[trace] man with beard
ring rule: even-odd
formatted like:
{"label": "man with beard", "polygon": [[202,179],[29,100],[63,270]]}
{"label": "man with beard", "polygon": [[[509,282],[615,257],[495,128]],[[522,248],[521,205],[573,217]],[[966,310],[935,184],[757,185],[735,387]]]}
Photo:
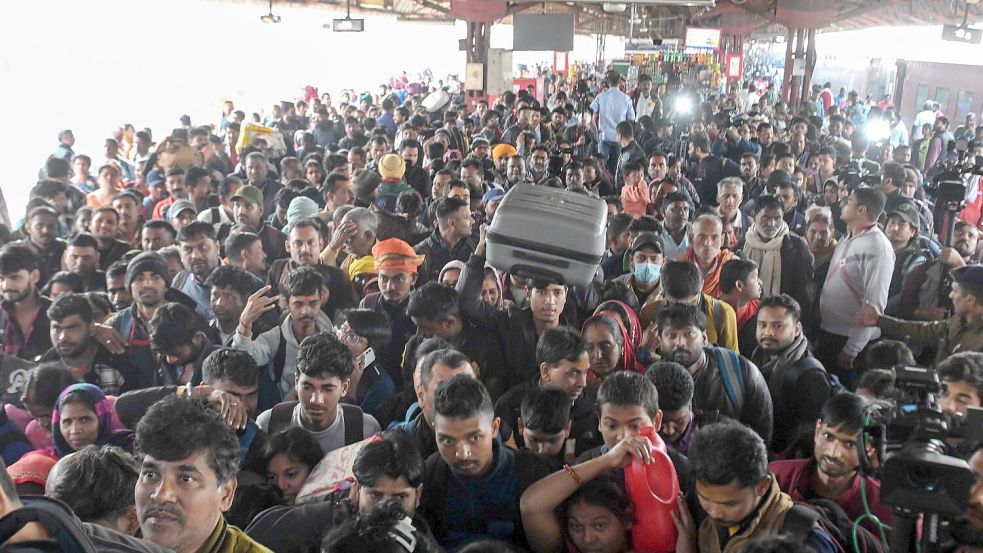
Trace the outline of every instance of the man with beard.
{"label": "man with beard", "polygon": [[664,308],[658,313],[657,321],[663,360],[673,361],[687,368],[694,379],[694,391],[693,408],[706,412],[717,411],[752,428],[767,443],[771,439],[773,424],[773,407],[767,385],[760,371],[752,362],[731,350],[709,345],[706,332],[706,315],[695,305],[677,303]]}
{"label": "man with beard", "polygon": [[896,304],[887,308],[886,313],[899,318],[917,320],[942,320],[945,316],[946,310],[951,311],[952,305],[948,297],[951,290],[951,279],[944,276],[950,270],[980,261],[977,252],[981,231],[971,223],[961,220],[956,222],[952,240],[952,246],[943,249],[939,258],[922,264],[912,269],[904,280],[900,299]]}
{"label": "man with beard", "polygon": [[271,285],[271,294],[280,294],[290,272],[301,266],[312,266],[321,273],[327,288],[322,308],[329,317],[334,316],[339,310],[353,307],[355,303],[348,274],[340,269],[323,263],[319,257],[324,245],[321,232],[321,225],[314,219],[300,219],[291,227],[285,245],[290,258],[274,260],[267,275],[266,284]]}
{"label": "man with beard", "polygon": [[815,553],[833,553],[837,548],[830,535],[814,521],[796,508],[792,499],[779,488],[776,477],[769,473],[766,447],[761,438],[745,426],[732,423],[715,423],[696,431],[688,451],[688,458],[698,500],[706,516],[697,529],[685,504],[679,501],[679,512],[673,517],[680,532],[679,541],[688,544],[688,548],[679,548],[678,551],[698,551],[702,553],[719,553],[745,550],[745,544],[757,539],[793,533],[791,521],[795,520],[793,539]]}
{"label": "man with beard", "polygon": [[764,297],[759,306],[757,317],[756,334],[758,345],[751,357],[769,384],[774,412],[774,434],[770,451],[783,452],[809,431],[825,402],[834,392],[824,368],[812,355],[801,325],[801,310],[798,303],[787,294]]}
{"label": "man with beard", "polygon": [[[262,242],[263,249],[271,260],[287,256],[284,248],[285,237],[280,231],[268,224],[263,222],[265,195],[261,190],[251,185],[241,187],[232,197],[233,213],[236,224],[244,230],[257,234]],[[222,226],[218,234],[218,240],[223,241],[231,234],[233,224],[229,223]],[[275,208],[270,198],[271,210]]]}
{"label": "man with beard", "polygon": [[[846,391],[832,397],[822,405],[814,427],[814,455],[807,459],[781,460],[772,462],[769,466],[781,490],[789,495],[795,501],[803,502],[813,498],[825,498],[833,501],[842,508],[850,520],[857,519],[867,513],[866,508],[883,523],[890,525],[892,508],[879,502],[880,482],[872,476],[858,474],[860,439],[865,423],[865,416],[868,404],[863,397]],[[869,520],[861,523],[873,532],[878,531]],[[866,499],[862,497],[861,486],[865,487]]]}
{"label": "man with beard", "polygon": [[506,178],[502,186],[507,190],[519,184],[530,184],[531,182],[526,173],[526,166],[525,161],[520,155],[514,155],[510,157],[506,163]]}
{"label": "man with beard", "polygon": [[534,184],[544,186],[555,188],[563,188],[563,184],[558,177],[554,176],[549,173],[549,166],[550,158],[549,149],[544,145],[536,145],[532,150],[529,156],[529,171],[528,180]]}
{"label": "man with beard", "polygon": [[171,396],[152,406],[137,426],[135,445],[141,459],[141,467],[135,490],[135,502],[143,538],[179,553],[269,553],[269,549],[255,542],[239,529],[226,523],[222,513],[231,508],[237,485],[236,475],[240,465],[240,443],[232,429],[219,412],[192,400]]}
{"label": "man with beard", "polygon": [[803,315],[808,321],[811,312],[812,300],[809,294],[809,286],[813,276],[813,257],[804,238],[791,232],[783,217],[783,208],[781,200],[774,196],[760,196],[758,200],[753,225],[748,229],[742,251],[744,257],[757,263],[762,284],[761,295],[765,297],[781,294],[787,294],[796,300],[804,311]]}
{"label": "man with beard", "polygon": [[425,258],[419,270],[420,282],[437,281],[442,268],[449,262],[453,260],[464,262],[474,251],[476,244],[471,238],[474,222],[468,201],[458,198],[449,197],[437,201],[435,211],[437,226],[428,237],[415,246],[414,250]]}
{"label": "man with beard", "polygon": [[51,277],[60,270],[63,256],[67,247],[66,242],[58,237],[58,214],[54,209],[48,206],[39,206],[29,211],[25,220],[24,230],[26,237],[19,242],[30,248],[37,255],[39,262],[39,286],[46,284]]}
{"label": "man with beard", "polygon": [[27,360],[33,360],[52,346],[47,330],[49,323],[46,312],[51,304],[50,300],[41,296],[37,288],[40,277],[39,262],[37,255],[28,246],[21,244],[9,244],[0,249],[0,293],[3,297],[0,301],[0,324],[3,330],[2,348],[4,353]]}
{"label": "man with beard", "polygon": [[[355,207],[346,213],[334,230],[330,241],[320,254],[321,262],[328,265],[336,267],[349,274],[349,268],[355,261],[371,255],[371,251],[377,241],[377,233],[379,225],[379,217],[373,210],[363,207]],[[343,249],[346,255],[339,264],[338,259]]]}
{"label": "man with beard", "polygon": [[70,370],[79,381],[96,385],[107,395],[117,396],[123,391],[129,389],[124,374],[126,365],[124,358],[113,355],[94,338],[94,319],[91,303],[81,294],[67,293],[58,297],[52,304],[47,313],[50,321],[50,336],[53,347],[41,357],[40,362],[50,362],[59,361]]}
{"label": "man with beard", "polygon": [[233,347],[247,350],[261,367],[267,367],[261,376],[261,388],[271,388],[269,393],[260,398],[260,409],[266,409],[277,403],[294,388],[297,365],[297,353],[304,338],[319,332],[334,332],[334,327],[330,319],[320,310],[326,283],[320,273],[312,267],[302,266],[289,273],[282,292],[286,298],[287,315],[280,325],[253,338],[253,326],[263,314],[275,308],[279,298],[265,296],[271,287],[265,286],[249,296],[239,318],[239,324],[232,340]]}
{"label": "man with beard", "polygon": [[[257,290],[257,280],[244,269],[234,265],[223,265],[214,270],[205,282],[210,291],[210,303],[214,316],[208,323],[208,338],[213,343],[225,346],[231,346],[241,314],[250,295]],[[266,321],[267,317],[263,317],[253,323],[253,338],[270,329]]]}
{"label": "man with beard", "polygon": [[127,269],[127,263],[123,261],[117,261],[108,268],[106,272],[106,290],[114,311],[121,311],[132,304],[133,299],[125,284],[125,276]]}
{"label": "man with beard", "polygon": [[398,388],[403,384],[401,370],[402,355],[407,342],[417,328],[406,311],[409,301],[409,296],[418,279],[418,270],[424,259],[423,255],[418,255],[409,244],[397,238],[391,238],[375,244],[372,248],[375,269],[378,276],[379,292],[369,294],[361,300],[359,307],[385,312],[392,322],[392,337],[388,345],[377,352],[377,358],[382,367],[389,372]]}
{"label": "man with beard", "polygon": [[121,336],[126,349],[128,376],[132,375],[127,387],[143,388],[154,384],[157,366],[155,356],[150,347],[150,332],[147,325],[157,311],[166,302],[165,295],[178,296],[184,301],[191,302],[190,298],[181,293],[169,288],[171,279],[167,263],[161,255],[155,252],[144,252],[129,262],[125,279],[125,284],[134,300],[133,304],[110,317],[106,324],[110,326]]}
{"label": "man with beard", "polygon": [[182,262],[186,268],[177,274],[173,280],[172,287],[191,297],[197,304],[196,311],[208,321],[214,317],[210,301],[210,291],[205,283],[210,275],[221,263],[219,252],[219,243],[215,236],[214,227],[208,223],[196,221],[181,229],[178,235],[178,240]]}
{"label": "man with beard", "polygon": [[176,303],[166,303],[157,310],[148,324],[151,348],[159,361],[155,377],[155,385],[187,385],[196,386],[202,383],[202,364],[207,356],[216,349],[203,331],[197,329],[194,312],[186,306]]}

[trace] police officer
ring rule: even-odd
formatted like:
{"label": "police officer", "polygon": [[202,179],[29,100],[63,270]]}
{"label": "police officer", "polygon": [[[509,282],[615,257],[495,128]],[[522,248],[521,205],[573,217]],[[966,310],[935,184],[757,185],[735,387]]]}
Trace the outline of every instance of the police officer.
{"label": "police officer", "polygon": [[863,326],[878,326],[885,337],[900,339],[907,337],[925,344],[938,343],[937,362],[953,354],[965,351],[983,351],[983,264],[973,264],[951,270],[952,282],[952,290],[949,296],[953,303],[954,308],[952,316],[940,321],[923,322],[903,320],[880,314],[874,306],[866,303],[856,315],[856,324]]}

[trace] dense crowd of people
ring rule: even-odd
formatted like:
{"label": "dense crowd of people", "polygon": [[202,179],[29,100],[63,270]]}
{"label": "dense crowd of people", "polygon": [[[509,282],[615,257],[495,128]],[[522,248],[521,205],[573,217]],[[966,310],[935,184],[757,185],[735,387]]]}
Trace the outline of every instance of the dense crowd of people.
{"label": "dense crowd of people", "polygon": [[[38,511],[9,542],[41,548],[45,541],[89,540],[99,551],[254,552],[629,552],[646,518],[627,484],[627,466],[654,466],[655,455],[667,454],[681,493],[668,506],[679,553],[886,550],[893,511],[880,499],[879,455],[864,437],[871,420],[884,421],[903,398],[894,381],[897,366],[933,366],[942,384],[938,405],[952,418],[983,406],[983,269],[979,257],[983,192],[975,175],[955,208],[938,200],[937,175],[971,171],[983,148],[983,130],[971,115],[954,132],[929,103],[909,129],[894,109],[819,85],[796,109],[750,83],[701,100],[688,88],[668,90],[645,74],[629,90],[623,77],[610,73],[546,78],[546,90],[526,89],[490,101],[465,95],[456,80],[439,87],[396,79],[375,93],[306,94],[250,115],[227,102],[218,124],[193,125],[187,116],[165,137],[124,124],[97,153],[75,153],[73,131],[61,131],[21,218],[0,228],[1,417],[0,516]],[[587,286],[503,271],[487,263],[488,231],[510,189],[527,186],[553,187],[591,198],[607,209],[606,252]],[[972,441],[950,437],[946,454],[967,460],[978,479],[965,516],[943,525],[948,547],[983,548],[983,454]],[[348,477],[328,481],[319,464],[336,462],[347,451]],[[71,532],[51,530],[57,519]]]}

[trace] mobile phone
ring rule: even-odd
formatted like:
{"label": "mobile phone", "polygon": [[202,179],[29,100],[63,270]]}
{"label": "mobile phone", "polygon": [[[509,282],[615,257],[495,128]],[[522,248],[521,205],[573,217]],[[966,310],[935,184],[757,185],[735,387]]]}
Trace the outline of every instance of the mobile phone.
{"label": "mobile phone", "polygon": [[376,357],[373,348],[369,347],[362,354],[364,360],[363,367],[367,367],[371,365],[375,361]]}

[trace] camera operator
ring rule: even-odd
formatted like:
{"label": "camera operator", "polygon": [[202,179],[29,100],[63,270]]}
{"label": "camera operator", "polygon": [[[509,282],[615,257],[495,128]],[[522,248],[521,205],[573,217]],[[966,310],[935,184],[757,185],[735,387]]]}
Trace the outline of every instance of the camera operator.
{"label": "camera operator", "polygon": [[[943,388],[939,397],[939,406],[945,414],[951,417],[955,416],[966,417],[970,408],[983,408],[983,353],[966,351],[952,356],[940,362],[936,369]],[[947,444],[952,449],[950,453],[961,458],[968,458],[976,444],[965,441],[957,437],[948,437]]]}
{"label": "camera operator", "polygon": [[[825,498],[835,501],[852,521],[866,513],[864,501],[869,505],[869,509],[882,523],[891,524],[891,508],[880,502],[880,483],[871,476],[862,476],[858,470],[860,463],[858,448],[862,447],[860,440],[865,423],[864,418],[868,404],[865,398],[845,391],[827,400],[815,425],[814,438],[814,452],[812,458],[773,461],[769,466],[776,479],[781,490],[789,494],[795,501],[807,501],[811,498]],[[877,527],[868,521],[863,525],[873,532],[877,532]],[[861,493],[861,486],[865,486],[865,499]]]}
{"label": "camera operator", "polygon": [[880,328],[884,337],[900,339],[908,338],[919,341],[924,344],[938,343],[937,361],[941,361],[958,352],[974,352],[983,351],[983,264],[974,264],[955,269],[950,272],[952,279],[952,290],[949,296],[954,308],[952,316],[944,320],[927,322],[903,320],[880,314],[877,308],[865,302],[854,319],[857,325],[867,327],[876,326]]}

